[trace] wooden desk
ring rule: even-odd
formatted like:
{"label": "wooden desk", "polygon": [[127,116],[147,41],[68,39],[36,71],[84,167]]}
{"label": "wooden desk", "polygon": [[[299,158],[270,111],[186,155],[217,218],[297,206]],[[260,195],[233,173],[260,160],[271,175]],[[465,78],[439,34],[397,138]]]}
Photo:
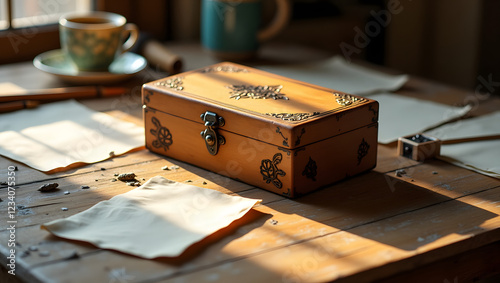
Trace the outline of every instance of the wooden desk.
{"label": "wooden desk", "polygon": [[[16,166],[16,205],[21,206],[16,217],[16,277],[6,274],[9,232],[6,228],[7,214],[7,193],[4,186],[0,190],[1,203],[0,260],[3,270],[0,282],[171,282],[312,282],[325,281],[348,282],[465,282],[481,279],[500,272],[500,181],[435,159],[422,164],[396,155],[396,145],[379,146],[378,165],[374,170],[295,200],[291,200],[245,184],[213,174],[196,167],[142,150],[99,163],[51,175],[47,175],[11,160],[0,157],[0,181],[6,180],[8,166]],[[191,180],[194,185],[252,198],[261,198],[263,202],[243,218],[191,248],[179,258],[147,260],[112,251],[99,249],[84,243],[59,239],[40,229],[40,224],[86,210],[98,202],[133,189],[120,182],[110,182],[114,174],[132,171],[145,180],[157,175],[181,182]],[[129,114],[132,119],[141,124],[140,84],[162,75],[149,70],[131,82],[131,95],[119,98],[83,101],[89,106],[100,111]],[[400,93],[453,104],[467,102],[474,94],[418,79],[413,78]],[[29,62],[0,67],[1,79],[21,83],[26,80],[28,87],[52,87],[60,84],[52,78],[35,70]],[[195,47],[172,46],[174,50],[185,56],[188,68],[211,62]],[[474,108],[474,114],[481,114],[500,109],[499,98],[491,97]],[[58,182],[61,191],[41,195],[36,189],[47,182]],[[394,172],[403,167],[407,175],[397,177]],[[180,169],[167,171],[161,167],[179,165]],[[90,189],[82,190],[81,185],[89,185]]]}

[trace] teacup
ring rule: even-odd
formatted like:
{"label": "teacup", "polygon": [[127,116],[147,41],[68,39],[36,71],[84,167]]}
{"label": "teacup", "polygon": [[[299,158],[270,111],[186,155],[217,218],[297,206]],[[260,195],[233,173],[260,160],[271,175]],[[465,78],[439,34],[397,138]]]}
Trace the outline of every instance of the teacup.
{"label": "teacup", "polygon": [[261,12],[262,0],[202,0],[201,13],[201,39],[202,45],[214,55],[222,59],[231,60],[245,60],[254,57],[261,43],[270,39],[279,33],[287,24],[291,14],[291,9],[289,0],[276,0],[276,12],[274,18],[269,25],[263,29],[259,29],[261,22]]}
{"label": "teacup", "polygon": [[59,21],[60,39],[62,49],[68,57],[80,71],[106,71],[116,57],[132,48],[138,39],[139,32],[138,28],[135,24],[127,23],[125,17],[117,14],[105,12],[92,12],[84,14],[69,14],[62,17]]}

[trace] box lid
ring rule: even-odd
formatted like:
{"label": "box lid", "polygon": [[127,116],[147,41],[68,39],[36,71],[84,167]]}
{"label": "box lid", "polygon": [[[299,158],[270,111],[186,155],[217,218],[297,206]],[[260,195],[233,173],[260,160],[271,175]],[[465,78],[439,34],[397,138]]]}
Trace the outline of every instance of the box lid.
{"label": "box lid", "polygon": [[220,130],[234,133],[289,149],[296,148],[378,122],[378,103],[373,100],[287,78],[260,70],[228,62],[224,62],[204,68],[183,73],[148,83],[143,86],[143,105],[149,109],[160,111],[203,124],[200,115],[208,111],[215,113],[226,121]]}

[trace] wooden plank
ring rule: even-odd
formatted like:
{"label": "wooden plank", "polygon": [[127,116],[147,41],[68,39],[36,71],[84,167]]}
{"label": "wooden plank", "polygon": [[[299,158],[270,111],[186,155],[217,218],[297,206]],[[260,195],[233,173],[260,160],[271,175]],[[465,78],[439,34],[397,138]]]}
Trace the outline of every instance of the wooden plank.
{"label": "wooden plank", "polygon": [[[249,223],[207,247],[194,257],[185,261],[169,259],[162,259],[150,261],[106,251],[84,255],[80,259],[73,261],[62,261],[47,265],[41,265],[34,268],[34,274],[47,278],[57,278],[62,282],[83,282],[87,280],[102,280],[110,276],[110,270],[123,269],[128,276],[141,280],[177,279],[181,278],[188,282],[201,282],[208,279],[219,278],[226,282],[242,281],[248,282],[276,280],[325,281],[342,278],[348,282],[364,282],[390,275],[397,271],[408,270],[477,247],[499,240],[500,208],[497,202],[500,198],[500,187],[481,192],[455,200],[453,199],[434,205],[346,230],[339,230],[333,226],[328,226],[294,214],[282,213],[263,206],[256,209],[261,212],[273,214],[273,219],[279,220],[277,225],[271,224],[265,217]],[[316,236],[301,237],[298,227],[284,228],[294,222],[302,226],[309,224],[308,230],[317,230]],[[283,242],[273,247],[275,241],[290,238],[290,242]],[[351,281],[347,276],[361,274]],[[253,251],[249,254],[242,253],[241,249]],[[95,272],[91,275],[86,272],[89,268]],[[373,231],[386,231],[383,233],[373,233]],[[72,273],[63,272],[71,269]],[[243,227],[245,231],[237,231]],[[424,234],[429,232],[430,238]],[[427,253],[435,251],[431,256]]]}
{"label": "wooden plank", "polygon": [[[52,261],[63,260],[75,254],[85,254],[96,250],[94,246],[73,241],[65,241],[52,236],[47,232],[39,229],[39,224],[65,216],[60,207],[68,207],[67,216],[83,211],[98,202],[109,198],[117,194],[125,192],[134,188],[119,181],[115,182],[110,182],[116,171],[108,170],[98,172],[99,176],[95,180],[96,172],[90,172],[78,175],[66,176],[60,180],[61,191],[42,194],[35,190],[44,182],[37,182],[20,186],[17,190],[16,204],[26,206],[16,217],[16,231],[19,254],[28,251],[30,246],[36,246],[45,252],[49,252],[50,256],[41,257],[39,252],[32,252],[30,256],[19,258],[17,264],[22,276],[31,280],[30,270],[34,265],[50,263]],[[163,159],[148,161],[142,164],[134,164],[130,166],[120,167],[118,172],[128,172],[132,170],[139,176],[149,178],[155,175],[167,175],[168,178],[179,181],[191,180],[193,184],[202,187],[223,189],[226,193],[234,193],[220,187],[220,184],[226,185],[236,191],[240,190],[246,197],[262,198],[262,193],[269,195],[271,200],[282,197],[260,190],[247,191],[250,186],[236,181],[227,179],[221,180],[221,176],[187,165],[189,172],[182,167],[178,169],[163,170],[162,166],[178,166],[183,164],[177,161],[169,162]],[[1,237],[7,239],[10,233],[4,229],[0,233]],[[93,184],[90,189],[80,189],[81,184]],[[2,244],[1,253],[7,255],[9,250]],[[2,221],[6,221],[7,214],[2,214]],[[70,195],[63,195],[65,190],[71,191]],[[142,172],[146,172],[150,175],[144,176]],[[143,182],[143,178],[137,178]]]}
{"label": "wooden plank", "polygon": [[[5,182],[5,176],[7,176],[8,166],[15,166],[19,169],[16,171],[16,185],[19,185],[47,180],[59,179],[71,175],[79,175],[89,173],[100,173],[101,168],[111,170],[114,168],[118,168],[137,163],[143,163],[149,161],[158,160],[163,157],[153,154],[146,150],[140,150],[140,151],[129,153],[119,156],[97,163],[87,165],[52,174],[46,174],[25,165],[3,157],[0,157],[0,176],[3,176],[0,180]],[[1,188],[5,186],[0,186]]]}
{"label": "wooden plank", "polygon": [[[187,282],[199,282],[212,278],[221,278],[225,282],[252,282],[252,280],[278,280],[298,282],[323,282],[338,279],[339,282],[370,282],[384,277],[398,271],[409,270],[500,240],[500,222],[498,200],[500,200],[500,187],[456,200],[452,200],[433,206],[345,231],[329,234],[282,248],[246,257],[195,272],[173,276],[161,282],[177,281],[179,276]],[[440,236],[432,237],[420,241],[418,237],[430,232]],[[370,236],[366,235],[390,226],[390,231]],[[408,226],[409,220],[415,223]],[[427,221],[429,215],[435,216]],[[490,201],[478,202],[479,199]],[[252,277],[244,275],[252,273]]]}
{"label": "wooden plank", "polygon": [[[178,182],[187,182],[202,187],[216,189],[226,193],[235,193],[254,188],[249,185],[222,177],[216,174],[207,172],[199,168],[173,160],[168,160],[164,157],[155,160],[102,170],[72,175],[50,180],[59,184],[59,190],[53,192],[41,193],[37,191],[39,187],[47,182],[46,180],[33,182],[18,186],[16,190],[16,205],[25,207],[18,212],[18,227],[41,224],[47,221],[76,213],[87,209],[100,201],[108,199],[115,195],[124,193],[134,188],[121,181],[113,181],[119,173],[135,172],[138,181],[142,183],[154,176],[160,175]],[[179,169],[162,170],[163,166],[175,166]],[[1,197],[6,200],[7,190],[1,189]],[[0,221],[7,221],[8,214],[1,214]],[[62,207],[68,208],[67,213],[61,212]],[[82,186],[89,186],[89,189],[82,189]],[[66,190],[71,194],[65,195]]]}
{"label": "wooden plank", "polygon": [[373,170],[380,173],[386,173],[398,169],[410,167],[418,165],[420,163],[411,159],[398,155],[396,143],[390,145],[386,145],[378,144],[377,155],[377,162],[376,166]]}
{"label": "wooden plank", "polygon": [[[448,258],[453,259],[466,251],[472,251],[478,248],[500,240],[500,230],[498,225],[500,224],[499,213],[500,206],[498,204],[500,200],[499,187],[485,191],[458,199],[441,206],[430,207],[426,214],[416,218],[418,224],[406,225],[406,220],[402,221],[401,231],[391,234],[393,240],[396,235],[409,239],[407,248],[415,244],[415,240],[423,245],[407,250],[416,254],[403,260],[396,259],[382,266],[377,270],[370,270],[358,273],[350,278],[346,282],[357,282],[364,281],[368,278],[382,278],[391,273],[416,270],[421,267],[425,269],[428,264]],[[374,227],[363,227],[360,229],[380,229],[378,225]],[[403,242],[397,238],[398,243]],[[476,261],[472,257],[470,261]],[[401,248],[398,244],[394,246]],[[384,241],[391,241],[389,238]]]}
{"label": "wooden plank", "polygon": [[[448,282],[452,283],[459,282],[481,282],[494,276],[500,274],[500,257],[497,256],[500,254],[500,242],[496,242],[474,250],[468,251],[460,254],[453,258],[453,260],[447,259],[436,262],[422,267],[423,268],[410,270],[382,280],[378,283],[392,283],[405,282],[409,283],[430,282]],[[498,282],[499,277],[484,282]]]}
{"label": "wooden plank", "polygon": [[[344,209],[346,214],[354,212],[348,207],[366,207],[369,202],[375,202],[374,207],[392,207],[391,209],[397,209],[403,207],[414,209],[419,206],[405,206],[424,199],[437,201],[441,201],[447,198],[426,189],[408,190],[414,186],[408,176],[410,176],[424,187],[428,187],[439,192],[452,192],[457,191],[462,194],[469,193],[470,183],[475,184],[476,188],[492,187],[498,184],[497,180],[490,178],[438,161],[434,161],[409,168],[409,174],[396,179],[395,188],[393,192],[390,187],[393,171],[386,175],[374,172],[337,184],[318,193],[307,196],[296,201],[288,200],[276,201],[277,199],[271,201],[275,207],[275,211],[284,211],[290,214],[298,213],[303,217],[331,225],[325,225],[318,229],[322,233],[310,235],[306,233],[299,240],[317,236],[329,231],[328,227],[336,225],[347,228],[351,227],[353,220],[346,218],[342,220],[342,215],[334,217],[330,220],[321,217],[328,216],[335,210],[320,211],[331,206],[340,210]],[[229,180],[195,167],[189,167],[187,171],[177,176],[179,181],[183,181],[198,175],[205,176],[220,177],[213,183],[224,182],[223,188],[227,188]],[[292,231],[298,227],[316,228],[302,218],[289,221],[297,223],[284,231]],[[147,161],[139,166],[145,166],[144,170],[150,172],[159,171],[161,161],[157,160],[157,163]],[[64,179],[72,178],[73,182],[78,183],[79,178],[92,181],[97,173],[105,174],[96,169],[97,172],[88,172],[87,177],[72,176]],[[371,215],[372,211],[360,209],[361,216]],[[100,199],[92,199],[87,203],[89,207]],[[253,192],[259,195],[262,190],[249,190],[244,193]],[[386,216],[395,213],[389,209],[384,211]],[[390,205],[391,201],[401,205],[395,208]],[[439,169],[439,174],[428,173],[434,169]],[[270,238],[269,242],[279,241],[279,237]],[[245,250],[250,252],[256,247],[250,246]],[[346,195],[350,196],[350,200],[342,206],[346,199]],[[117,193],[110,190],[109,197]],[[279,223],[288,223],[282,219],[278,219]],[[375,189],[368,187],[367,184],[377,187]],[[130,168],[134,168],[138,165],[131,165]],[[182,178],[183,174],[190,176]],[[400,203],[400,199],[407,200]],[[328,200],[335,200],[328,204]],[[260,234],[256,238],[263,238]],[[397,198],[388,198],[389,195]],[[319,217],[314,214],[323,214]],[[129,167],[117,167],[127,169]],[[451,187],[450,184],[457,183]],[[210,258],[209,263],[214,259]],[[320,208],[316,207],[320,203]]]}
{"label": "wooden plank", "polygon": [[[271,233],[267,229],[254,229],[245,241],[239,242],[237,238],[229,238],[232,243],[239,243],[233,248],[230,256],[213,251],[225,250],[224,246],[220,246],[216,243],[208,249],[207,258],[200,256],[190,262],[190,266],[200,266],[213,264],[215,258],[223,261],[228,260],[233,256],[241,257],[288,245],[335,232],[341,229],[345,230],[357,227],[396,215],[428,206],[446,202],[453,199],[427,189],[414,186],[410,182],[401,181],[396,190],[392,192],[383,175],[374,172],[347,181],[298,200],[289,200],[271,201],[265,206],[260,207],[259,211],[272,215],[279,224],[279,230],[275,229]],[[483,177],[483,183],[488,184],[487,180],[493,179],[473,173],[470,178]],[[166,274],[167,270],[163,266],[159,274],[151,274],[158,276]],[[469,186],[461,185],[457,186],[457,190],[464,190]],[[293,237],[282,237],[287,233],[293,234]],[[270,224],[258,222],[264,228]],[[112,252],[102,251],[107,254],[115,256]],[[452,175],[445,175],[450,179],[455,179]],[[490,184],[493,188],[499,182]],[[133,266],[139,264],[134,260]],[[148,265],[147,260],[141,264]],[[458,169],[459,173],[466,170]],[[250,239],[260,239],[254,242]],[[438,186],[437,190],[443,189]],[[123,260],[128,262],[128,258]]]}
{"label": "wooden plank", "polygon": [[[304,211],[304,215],[313,219],[323,220],[322,217],[341,212],[348,215],[356,207],[354,215],[359,218],[369,216],[380,217],[382,212],[388,215],[442,201],[450,197],[454,198],[485,189],[497,186],[500,181],[439,161],[434,161],[415,167],[407,171],[408,176],[397,177],[389,173],[385,175],[375,172],[371,172],[334,185],[324,189],[320,193],[308,195],[296,200],[285,200],[272,205],[284,212],[297,213],[298,206]],[[173,180],[182,182],[190,180],[192,184],[222,191],[228,193],[235,193],[252,189],[253,187],[178,161],[165,158],[155,160],[123,166],[74,175],[54,180],[60,183],[60,190],[53,193],[42,194],[36,191],[46,181],[37,181],[21,186],[18,190],[17,199],[18,205],[22,205],[29,209],[33,207],[33,211],[40,215],[54,211],[54,205],[83,210],[100,201],[132,189],[121,182],[112,182],[115,174],[127,172],[135,172],[141,182],[157,175],[162,175]],[[29,222],[24,225],[41,224],[34,214],[28,216]],[[165,166],[171,167],[176,164],[181,168],[173,170],[161,170]],[[375,207],[379,215],[372,214],[374,203],[382,208]],[[427,173],[438,167],[440,174]],[[90,190],[81,189],[82,184],[90,186]],[[71,202],[79,197],[78,201],[78,207]],[[70,191],[70,195],[64,195],[63,191]],[[25,220],[20,219],[20,226]],[[3,214],[0,219],[7,217]],[[476,185],[471,186],[470,182]]]}
{"label": "wooden plank", "polygon": [[389,172],[385,175],[390,187],[391,191],[397,191],[400,184],[407,183],[430,190],[448,197],[454,198],[484,189],[491,188],[500,185],[500,180],[482,175],[467,169],[461,168],[440,160],[429,160],[417,166],[406,167],[403,172],[398,173],[395,171]]}
{"label": "wooden plank", "polygon": [[0,282],[13,283],[22,283],[27,281],[22,281],[19,276],[9,274],[4,266],[1,266],[0,269]]}
{"label": "wooden plank", "polygon": [[[169,178],[184,182],[188,178],[201,187],[203,182],[207,182],[205,187],[219,187],[209,173],[204,175],[207,179],[192,174],[201,170],[193,167],[188,171],[182,168],[167,171],[161,170],[162,166],[173,166],[177,164],[183,165],[177,162],[173,163],[160,159],[153,162],[148,161],[142,164],[136,164],[126,167],[118,167],[119,171],[108,170],[76,175],[59,179],[61,191],[46,194],[42,194],[36,191],[42,181],[21,186],[17,189],[16,204],[27,206],[16,216],[17,226],[18,242],[23,245],[22,252],[26,251],[27,248],[49,239],[51,244],[45,245],[41,248],[51,253],[51,257],[28,257],[18,260],[19,268],[25,267],[26,275],[32,264],[66,258],[74,251],[80,253],[82,249],[80,245],[76,245],[49,237],[47,232],[37,230],[39,225],[47,221],[63,217],[61,207],[69,207],[67,216],[84,210],[102,200],[107,199],[114,195],[133,189],[121,182],[109,182],[114,176],[114,172],[127,172],[134,170],[140,177],[142,172],[150,172],[150,176],[167,173]],[[228,180],[225,184],[232,184],[232,187],[237,187],[239,183],[244,191],[249,186],[235,181]],[[79,188],[83,184],[90,184],[92,188],[85,190]],[[4,230],[2,234],[6,239],[10,233]],[[69,195],[62,194],[66,190],[71,191]],[[2,249],[2,254],[7,254],[6,249]],[[35,226],[37,233],[32,232]],[[137,171],[137,167],[144,168]],[[94,178],[98,174],[98,181]],[[89,250],[85,246],[82,250]],[[8,217],[4,213],[3,218]]]}

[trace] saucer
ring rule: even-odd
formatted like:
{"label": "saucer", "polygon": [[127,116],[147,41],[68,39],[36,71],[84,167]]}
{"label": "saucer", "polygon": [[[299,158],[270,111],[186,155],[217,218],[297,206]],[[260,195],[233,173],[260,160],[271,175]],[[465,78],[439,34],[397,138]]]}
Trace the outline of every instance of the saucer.
{"label": "saucer", "polygon": [[129,78],[146,68],[147,62],[145,58],[134,53],[126,52],[121,55],[109,66],[108,71],[90,72],[92,71],[79,71],[67,57],[61,49],[57,49],[43,53],[35,57],[33,61],[34,66],[40,70],[50,74],[54,75],[67,82],[77,84],[109,84],[118,82]]}

